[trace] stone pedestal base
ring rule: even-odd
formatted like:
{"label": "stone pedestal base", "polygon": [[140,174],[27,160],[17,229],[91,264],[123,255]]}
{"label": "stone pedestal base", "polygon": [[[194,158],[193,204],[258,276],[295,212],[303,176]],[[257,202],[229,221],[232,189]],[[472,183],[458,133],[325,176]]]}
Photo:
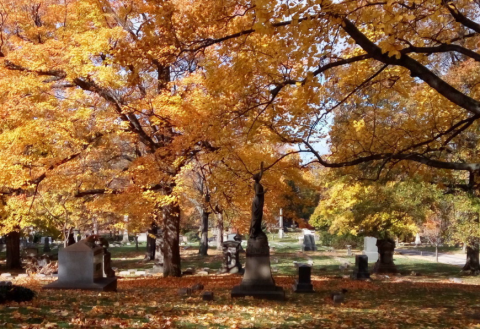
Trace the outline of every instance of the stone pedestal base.
{"label": "stone pedestal base", "polygon": [[284,235],[284,230],[283,229],[279,229],[278,235],[279,237],[279,239],[283,239]]}
{"label": "stone pedestal base", "polygon": [[376,263],[373,270],[373,273],[383,274],[384,273],[398,273],[398,271],[394,263],[393,262],[387,263],[382,263],[380,259],[376,262]]}
{"label": "stone pedestal base", "polygon": [[47,285],[43,286],[43,289],[71,289],[75,290],[77,289],[81,290],[104,291],[117,291],[117,278],[115,277],[113,278],[105,278],[99,279],[92,283],[72,282],[64,282],[56,281]]}
{"label": "stone pedestal base", "polygon": [[266,235],[263,233],[254,238],[249,238],[247,245],[246,258],[245,273],[242,281],[240,285],[233,288],[231,292],[231,298],[240,297],[251,296],[255,298],[278,300],[285,300],[285,293],[282,287],[276,286],[271,273],[268,241]]}
{"label": "stone pedestal base", "polygon": [[242,297],[251,296],[255,298],[262,299],[277,300],[281,300],[281,301],[285,300],[285,293],[282,287],[275,286],[271,287],[273,290],[266,290],[266,287],[260,286],[256,288],[239,285],[234,287],[231,292],[231,297],[233,298],[238,297]]}
{"label": "stone pedestal base", "polygon": [[314,293],[313,286],[311,283],[302,283],[297,280],[296,280],[294,285],[293,286],[293,291],[297,293]]}

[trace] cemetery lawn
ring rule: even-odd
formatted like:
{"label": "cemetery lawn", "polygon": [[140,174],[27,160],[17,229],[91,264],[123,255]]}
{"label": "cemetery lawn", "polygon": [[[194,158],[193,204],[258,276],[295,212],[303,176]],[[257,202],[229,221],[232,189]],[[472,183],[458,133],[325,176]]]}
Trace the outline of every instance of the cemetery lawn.
{"label": "cemetery lawn", "polygon": [[[144,277],[118,279],[118,293],[104,292],[42,290],[41,286],[48,282],[34,279],[17,279],[13,282],[34,289],[38,295],[32,302],[18,304],[14,302],[0,305],[0,328],[6,328],[337,328],[480,328],[480,279],[476,277],[461,277],[464,283],[451,283],[448,278],[460,276],[458,267],[419,260],[402,255],[395,255],[395,262],[403,276],[374,276],[371,282],[349,280],[350,269],[341,272],[339,265],[349,260],[353,265],[354,257],[346,257],[344,251],[321,251],[304,253],[298,251],[298,244],[283,248],[279,244],[270,255],[276,283],[285,289],[287,298],[285,302],[258,300],[249,298],[230,299],[230,289],[241,282],[241,277],[237,275],[187,276],[180,278]],[[134,246],[112,248],[113,265],[119,270],[151,268],[152,263],[141,263],[143,251],[136,251]],[[296,272],[292,261],[305,262],[311,260],[314,264],[312,280],[316,292],[312,294],[296,294],[292,292]],[[196,246],[182,251],[182,267],[220,269],[222,254],[214,249],[209,250],[210,257],[202,258],[198,256]],[[202,283],[207,291],[214,291],[215,300],[210,302],[202,301],[201,291],[184,298],[176,293],[179,288],[190,287],[197,283]],[[334,305],[330,298],[330,294],[343,288],[348,290],[344,304]],[[420,276],[410,275],[413,270]]]}

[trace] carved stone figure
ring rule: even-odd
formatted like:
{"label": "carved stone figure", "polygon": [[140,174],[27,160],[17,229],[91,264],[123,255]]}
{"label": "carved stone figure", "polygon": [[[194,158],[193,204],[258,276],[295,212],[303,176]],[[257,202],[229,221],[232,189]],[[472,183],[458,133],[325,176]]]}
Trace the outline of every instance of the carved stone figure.
{"label": "carved stone figure", "polygon": [[265,192],[262,185],[260,183],[263,173],[263,164],[262,162],[261,171],[253,176],[253,179],[255,182],[254,186],[255,194],[252,204],[251,224],[249,233],[251,238],[255,238],[254,239],[260,235],[264,235],[261,225],[262,225],[263,212],[264,202],[264,196]]}

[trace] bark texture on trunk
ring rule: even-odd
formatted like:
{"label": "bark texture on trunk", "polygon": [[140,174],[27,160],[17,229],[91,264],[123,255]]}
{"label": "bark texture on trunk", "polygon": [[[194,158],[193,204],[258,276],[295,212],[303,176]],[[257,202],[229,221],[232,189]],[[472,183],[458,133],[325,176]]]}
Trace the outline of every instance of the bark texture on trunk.
{"label": "bark texture on trunk", "polygon": [[179,242],[180,224],[180,205],[175,201],[162,208],[164,224],[163,238],[164,240],[164,277],[172,276],[177,277],[181,277],[181,266]]}
{"label": "bark texture on trunk", "polygon": [[462,270],[465,271],[478,271],[480,270],[479,257],[479,250],[478,246],[470,247],[472,246],[467,246],[466,251],[467,249],[467,256],[466,263]]}
{"label": "bark texture on trunk", "polygon": [[152,223],[151,227],[150,228],[147,232],[146,259],[150,260],[154,260],[155,256],[155,251],[156,247],[155,244],[158,228],[155,223]]}
{"label": "bark texture on trunk", "polygon": [[208,224],[209,212],[208,212],[204,210],[202,212],[202,216],[200,229],[201,233],[200,242],[199,254],[202,256],[207,256],[208,254]]}
{"label": "bark texture on trunk", "polygon": [[222,213],[221,211],[217,213],[217,235],[216,239],[217,245],[217,250],[223,250],[223,229],[224,231],[223,222],[223,211]]}
{"label": "bark texture on trunk", "polygon": [[20,232],[12,231],[6,235],[6,268],[10,270],[17,269],[22,269],[21,263],[20,252]]}

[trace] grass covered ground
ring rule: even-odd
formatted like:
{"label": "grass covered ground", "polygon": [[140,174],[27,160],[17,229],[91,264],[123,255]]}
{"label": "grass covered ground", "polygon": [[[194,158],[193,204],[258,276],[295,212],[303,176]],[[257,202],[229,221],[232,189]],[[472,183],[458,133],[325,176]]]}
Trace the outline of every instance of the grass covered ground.
{"label": "grass covered ground", "polygon": [[[456,284],[449,282],[450,277],[460,277],[458,267],[419,260],[402,255],[395,255],[395,262],[402,276],[373,276],[372,282],[354,281],[346,278],[351,272],[351,268],[345,271],[339,270],[339,265],[349,261],[353,264],[355,257],[347,257],[345,250],[329,251],[323,248],[316,252],[301,253],[298,240],[289,239],[280,241],[274,240],[270,242],[272,247],[271,260],[275,281],[285,289],[287,297],[285,303],[251,299],[230,299],[230,289],[241,282],[241,277],[237,275],[188,276],[180,278],[149,277],[145,278],[120,278],[117,293],[42,290],[41,286],[47,282],[31,279],[15,282],[33,289],[39,294],[32,302],[0,305],[0,328],[214,328],[433,328],[480,328],[480,280],[476,277],[461,277],[464,283]],[[151,268],[152,263],[142,263],[144,250],[136,251],[134,245],[120,248],[112,248],[113,264],[118,270]],[[316,292],[312,294],[296,294],[292,292],[296,271],[292,261],[305,262],[309,260],[314,262],[312,281]],[[210,248],[210,256],[203,258],[198,255],[195,245],[182,251],[182,267],[209,267],[214,270],[220,268],[222,256],[220,252]],[[190,286],[201,282],[207,291],[213,291],[216,299],[211,302],[202,301],[199,292],[187,297],[178,296],[177,289]],[[343,288],[348,290],[344,304],[334,305],[330,299],[330,293]],[[413,271],[421,275],[417,276],[409,275]]]}

